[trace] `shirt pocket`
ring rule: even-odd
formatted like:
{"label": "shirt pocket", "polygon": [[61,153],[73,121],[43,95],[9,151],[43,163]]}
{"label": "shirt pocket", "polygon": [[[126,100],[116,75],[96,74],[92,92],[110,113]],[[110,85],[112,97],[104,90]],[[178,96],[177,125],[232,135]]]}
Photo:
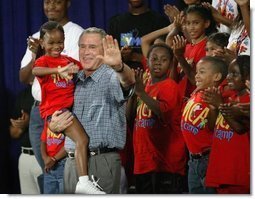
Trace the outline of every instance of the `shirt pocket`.
{"label": "shirt pocket", "polygon": [[99,120],[99,116],[102,114],[103,110],[103,103],[101,102],[93,102],[93,103],[89,108],[87,112],[89,114],[86,114],[86,118],[85,116],[86,121],[93,121],[97,122],[95,121]]}

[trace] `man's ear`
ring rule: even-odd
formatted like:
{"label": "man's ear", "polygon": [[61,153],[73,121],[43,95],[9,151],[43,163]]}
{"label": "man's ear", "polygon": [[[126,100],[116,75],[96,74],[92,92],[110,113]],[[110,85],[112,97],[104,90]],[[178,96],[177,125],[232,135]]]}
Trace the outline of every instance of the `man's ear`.
{"label": "man's ear", "polygon": [[71,0],[67,0],[67,7],[68,9],[71,5]]}

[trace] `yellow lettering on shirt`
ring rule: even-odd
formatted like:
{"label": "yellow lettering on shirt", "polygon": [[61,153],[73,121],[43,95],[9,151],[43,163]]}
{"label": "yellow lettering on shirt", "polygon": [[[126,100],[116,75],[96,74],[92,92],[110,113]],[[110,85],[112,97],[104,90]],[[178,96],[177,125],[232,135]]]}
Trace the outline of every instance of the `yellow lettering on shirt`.
{"label": "yellow lettering on shirt", "polygon": [[200,115],[196,115],[196,118],[195,116],[193,120],[194,112],[196,111],[200,111],[196,108],[201,107],[201,104],[199,103],[194,103],[193,99],[192,101],[191,99],[186,105],[183,112],[184,120],[184,121],[188,121],[192,123],[194,126],[198,121],[202,120],[202,121],[206,119],[209,112],[209,108],[207,107],[204,108],[201,113],[198,114]]}
{"label": "yellow lettering on shirt", "polygon": [[216,129],[218,129],[222,128],[227,130],[231,127],[225,122],[225,120],[222,114],[220,113],[218,117],[217,116],[216,125]]}

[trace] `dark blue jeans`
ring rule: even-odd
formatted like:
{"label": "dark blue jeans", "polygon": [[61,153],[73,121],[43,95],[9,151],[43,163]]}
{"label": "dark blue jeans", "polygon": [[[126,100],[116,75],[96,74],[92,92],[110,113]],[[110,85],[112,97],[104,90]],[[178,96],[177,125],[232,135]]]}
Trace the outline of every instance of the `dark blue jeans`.
{"label": "dark blue jeans", "polygon": [[208,163],[209,155],[207,155],[197,159],[192,159],[192,157],[190,157],[190,159],[188,163],[189,167],[188,176],[188,181],[189,193],[194,194],[212,194],[216,193],[216,189],[212,188],[205,187],[205,180]]}

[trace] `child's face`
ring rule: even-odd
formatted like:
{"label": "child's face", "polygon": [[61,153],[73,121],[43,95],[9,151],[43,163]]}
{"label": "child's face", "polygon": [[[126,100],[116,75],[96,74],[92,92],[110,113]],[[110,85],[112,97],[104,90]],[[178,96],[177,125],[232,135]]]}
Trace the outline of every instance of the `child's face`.
{"label": "child's face", "polygon": [[217,81],[217,75],[218,77],[219,73],[216,73],[213,67],[211,62],[201,60],[201,61],[198,62],[196,66],[196,73],[195,77],[196,85],[198,89],[203,89],[214,86],[216,79]]}
{"label": "child's face", "polygon": [[217,50],[222,50],[224,49],[220,46],[219,46],[216,44],[212,42],[208,41],[206,44],[206,56],[215,56],[217,55],[216,51],[217,53]]}
{"label": "child's face", "polygon": [[205,36],[205,31],[207,27],[208,29],[209,23],[210,25],[209,21],[206,20],[201,17],[201,16],[194,12],[190,12],[192,13],[188,13],[186,17],[186,25],[187,31],[189,35],[192,40],[200,39],[201,37]]}
{"label": "child's face", "polygon": [[56,29],[49,32],[46,32],[43,38],[42,43],[42,47],[44,48],[45,52],[46,55],[54,57],[58,57],[60,55],[64,48],[64,34],[60,31]]}
{"label": "child's face", "polygon": [[166,49],[162,47],[156,47],[151,51],[149,59],[149,63],[148,63],[150,71],[152,78],[158,78],[160,79],[167,76],[168,71],[170,66],[170,57],[169,57],[167,49]]}
{"label": "child's face", "polygon": [[233,90],[241,91],[241,90],[245,89],[245,83],[242,79],[242,75],[241,75],[239,66],[238,66],[236,61],[234,61],[229,65],[227,79],[229,88]]}

